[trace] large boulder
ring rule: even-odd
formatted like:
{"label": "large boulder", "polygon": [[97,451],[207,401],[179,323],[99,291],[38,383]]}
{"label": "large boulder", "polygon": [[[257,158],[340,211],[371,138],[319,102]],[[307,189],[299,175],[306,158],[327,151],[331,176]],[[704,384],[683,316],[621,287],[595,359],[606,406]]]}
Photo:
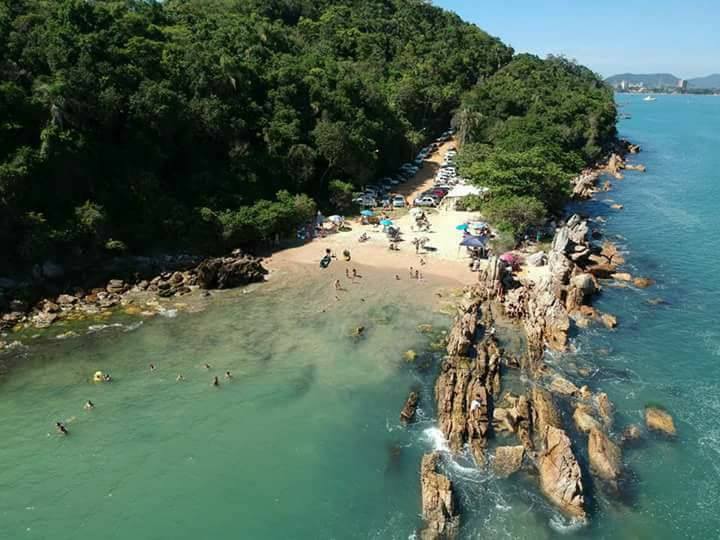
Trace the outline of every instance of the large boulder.
{"label": "large boulder", "polygon": [[577,396],[579,393],[579,389],[575,384],[559,375],[556,375],[552,380],[550,384],[550,391],[556,394],[566,396]]}
{"label": "large boulder", "polygon": [[573,414],[573,419],[578,429],[579,430],[585,433],[589,433],[594,429],[598,430],[601,429],[601,424],[592,415],[592,409],[585,405],[579,405],[575,410]]}
{"label": "large boulder", "polygon": [[584,499],[584,493],[581,470],[572,449],[571,442],[564,430],[550,426],[544,432],[542,450],[538,459],[538,466],[541,490],[557,507],[570,516],[577,518],[585,518]]}
{"label": "large boulder", "polygon": [[552,396],[548,391],[538,387],[534,387],[531,392],[530,399],[532,405],[533,417],[533,424],[536,431],[540,434],[544,433],[547,427],[562,428],[562,422],[560,413],[555,404]]}
{"label": "large boulder", "polygon": [[197,284],[203,289],[225,289],[237,287],[264,280],[267,271],[261,264],[261,259],[240,253],[234,252],[233,256],[221,258],[212,258],[204,260],[197,268]]}
{"label": "large boulder", "polygon": [[652,430],[657,431],[669,436],[674,437],[677,433],[672,416],[667,412],[661,409],[654,407],[646,407],[645,412],[645,419],[647,427]]}
{"label": "large boulder", "polygon": [[501,446],[496,448],[493,467],[498,476],[507,477],[516,472],[521,468],[525,450],[523,446],[519,445],[520,446]]}
{"label": "large boulder", "polygon": [[404,423],[410,423],[414,421],[418,404],[419,402],[419,397],[417,393],[413,391],[409,395],[400,414],[400,420]]}
{"label": "large boulder", "polygon": [[622,472],[622,457],[620,448],[613,442],[609,439],[607,435],[599,429],[594,428],[590,431],[588,445],[588,450],[590,469],[597,477],[605,481],[614,488],[617,488],[617,484]]}
{"label": "large boulder", "polygon": [[459,527],[460,517],[456,506],[452,483],[446,476],[438,472],[437,468],[440,457],[439,452],[423,455],[421,470],[422,515],[425,522],[425,527],[421,532],[420,536],[422,540],[452,539],[456,537]]}

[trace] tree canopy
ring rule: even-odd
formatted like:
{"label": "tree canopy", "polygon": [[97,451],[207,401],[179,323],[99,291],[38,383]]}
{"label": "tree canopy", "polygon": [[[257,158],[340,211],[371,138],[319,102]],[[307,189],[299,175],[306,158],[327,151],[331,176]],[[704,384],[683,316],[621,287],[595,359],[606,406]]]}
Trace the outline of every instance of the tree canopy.
{"label": "tree canopy", "polygon": [[[550,57],[544,60],[524,53],[516,57],[482,84],[477,85],[465,95],[456,117],[460,136],[464,143],[459,159],[462,174],[478,184],[490,188],[489,211],[511,232],[518,234],[529,226],[538,224],[543,218],[542,207],[546,212],[559,212],[567,198],[570,178],[584,166],[595,162],[616,138],[616,111],[612,90],[593,72],[562,57]],[[517,212],[524,204],[528,212]]]}

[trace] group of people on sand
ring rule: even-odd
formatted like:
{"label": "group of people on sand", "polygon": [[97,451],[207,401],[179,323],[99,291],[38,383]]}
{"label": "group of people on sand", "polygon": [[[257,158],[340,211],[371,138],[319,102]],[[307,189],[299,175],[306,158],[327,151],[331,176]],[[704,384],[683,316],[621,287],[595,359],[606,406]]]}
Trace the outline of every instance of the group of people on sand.
{"label": "group of people on sand", "polygon": [[[108,374],[104,374],[101,372],[96,372],[93,378],[93,382],[112,382],[112,377]],[[56,421],[55,426],[56,432],[60,435],[66,436],[70,434],[68,429],[64,422]],[[89,411],[94,409],[95,405],[91,400],[87,400],[83,406],[84,410]],[[212,380],[211,385],[216,388],[220,386],[220,379],[216,374]],[[226,369],[224,377],[227,381],[233,378],[233,377],[230,371]],[[153,363],[149,363],[149,370],[154,373],[158,367]],[[180,373],[177,373],[176,382],[180,382],[185,380],[184,376]],[[211,369],[211,364],[205,363],[201,366],[207,370]]]}

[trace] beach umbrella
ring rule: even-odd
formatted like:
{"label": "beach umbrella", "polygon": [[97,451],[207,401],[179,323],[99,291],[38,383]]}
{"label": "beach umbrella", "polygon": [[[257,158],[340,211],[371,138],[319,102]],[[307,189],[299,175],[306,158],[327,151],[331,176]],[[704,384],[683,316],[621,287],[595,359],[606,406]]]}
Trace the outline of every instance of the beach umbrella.
{"label": "beach umbrella", "polygon": [[461,241],[460,245],[473,248],[484,248],[485,244],[484,240],[478,237],[471,236],[467,236]]}
{"label": "beach umbrella", "polygon": [[380,221],[380,224],[387,227],[393,225],[393,221],[389,219],[384,219]]}
{"label": "beach umbrella", "polygon": [[456,226],[456,230],[462,231],[466,231],[468,229],[468,225],[469,224],[465,223]]}
{"label": "beach umbrella", "polygon": [[336,215],[334,215],[327,218],[328,220],[336,224],[340,224],[340,223],[344,222],[344,218],[342,216]]}
{"label": "beach umbrella", "polygon": [[365,217],[372,217],[374,214],[375,213],[371,210],[362,210],[360,214]]}
{"label": "beach umbrella", "polygon": [[519,265],[520,259],[516,255],[511,252],[506,252],[499,257],[500,260],[510,265],[514,268]]}

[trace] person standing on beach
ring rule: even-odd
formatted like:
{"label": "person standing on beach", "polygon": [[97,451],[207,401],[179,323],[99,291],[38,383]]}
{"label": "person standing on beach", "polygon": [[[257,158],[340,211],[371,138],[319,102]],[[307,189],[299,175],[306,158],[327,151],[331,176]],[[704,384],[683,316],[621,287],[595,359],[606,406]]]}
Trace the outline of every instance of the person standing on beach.
{"label": "person standing on beach", "polygon": [[410,278],[412,279],[414,276],[414,268],[412,266],[409,268]]}
{"label": "person standing on beach", "polygon": [[351,276],[350,275],[349,270],[347,267],[345,270],[345,271],[346,276],[349,280]]}
{"label": "person standing on beach", "polygon": [[334,282],[334,288],[337,292],[338,291],[342,290],[342,286],[340,280],[338,279],[337,278]]}

